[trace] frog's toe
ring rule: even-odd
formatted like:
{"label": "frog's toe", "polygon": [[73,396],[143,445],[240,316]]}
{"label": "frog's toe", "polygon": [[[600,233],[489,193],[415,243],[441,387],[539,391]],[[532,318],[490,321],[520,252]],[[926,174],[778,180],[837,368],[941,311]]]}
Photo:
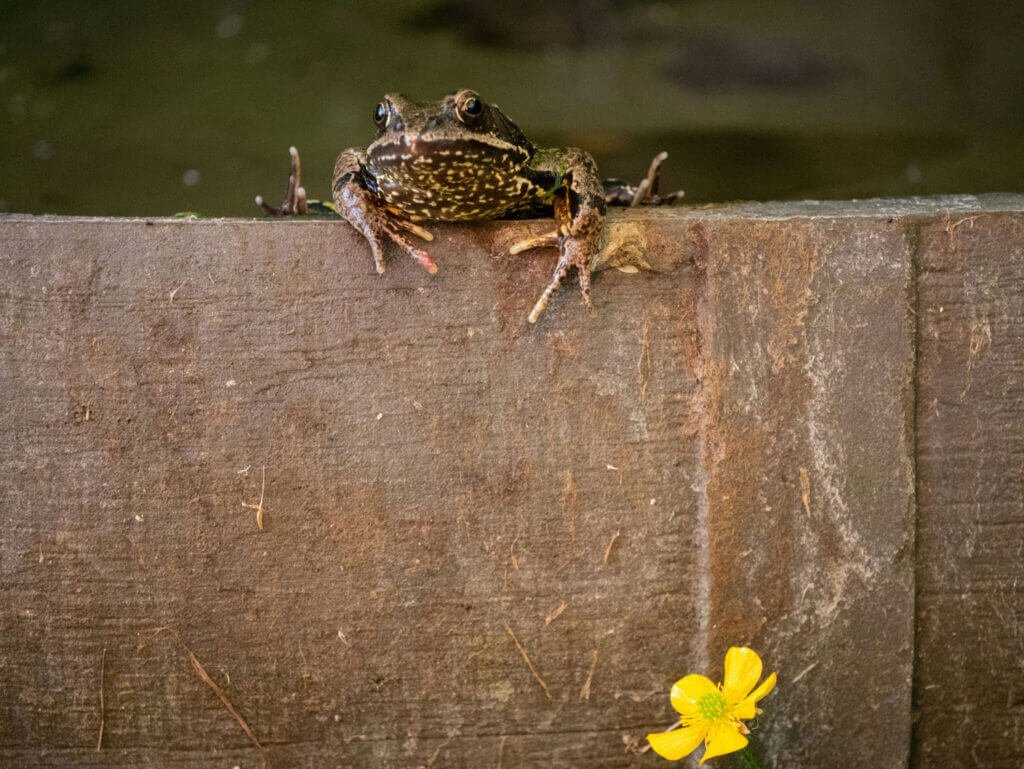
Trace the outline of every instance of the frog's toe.
{"label": "frog's toe", "polygon": [[532,324],[536,323],[540,316],[546,308],[552,297],[559,287],[563,279],[571,266],[569,255],[563,252],[560,257],[555,270],[548,284],[543,292],[536,302],[528,316],[528,322]]}
{"label": "frog's toe", "polygon": [[629,207],[670,205],[685,196],[682,190],[665,195],[659,194],[660,172],[661,165],[668,157],[667,152],[661,152],[652,159],[645,178],[639,184],[635,186],[618,179],[608,179],[603,182],[604,197],[607,205]]}
{"label": "frog's toe", "polygon": [[595,313],[591,295],[591,266],[593,247],[591,241],[567,237],[559,238],[560,257],[550,281],[528,316],[528,320],[531,324],[537,321],[560,286],[570,269],[576,268],[581,292],[584,304],[591,314]]}
{"label": "frog's toe", "polygon": [[641,183],[631,204],[632,206],[645,205],[659,206],[664,205],[671,205],[677,200],[682,198],[685,193],[681,190],[665,195],[659,195],[660,171],[661,164],[668,158],[668,153],[663,151],[652,159],[647,175]]}
{"label": "frog's toe", "polygon": [[397,225],[420,238],[429,242],[435,238],[431,232],[411,221],[400,219],[395,219],[394,221]]}
{"label": "frog's toe", "polygon": [[559,231],[552,231],[538,236],[527,238],[511,245],[508,250],[509,255],[515,255],[531,249],[558,246]]}
{"label": "frog's toe", "polygon": [[438,267],[426,251],[412,247],[408,251],[409,256],[426,271],[432,275],[438,273]]}
{"label": "frog's toe", "polygon": [[[426,251],[416,247],[402,235],[399,230],[404,223],[398,220],[393,220],[385,230],[390,239],[404,251],[418,264],[426,271],[431,274],[436,274],[439,268]],[[378,272],[382,272],[379,264],[378,266]]]}
{"label": "frog's toe", "polygon": [[255,203],[265,215],[272,216],[305,215],[308,211],[308,203],[305,189],[301,183],[301,163],[297,148],[292,145],[289,150],[291,160],[289,178],[284,197],[280,206],[274,208],[267,204],[261,196],[256,196]]}
{"label": "frog's toe", "polygon": [[386,270],[382,244],[379,239],[371,238],[369,241],[372,255],[377,273],[382,276]]}
{"label": "frog's toe", "polygon": [[591,315],[597,314],[592,301],[591,291],[590,270],[586,267],[577,266],[580,289],[584,304]]}

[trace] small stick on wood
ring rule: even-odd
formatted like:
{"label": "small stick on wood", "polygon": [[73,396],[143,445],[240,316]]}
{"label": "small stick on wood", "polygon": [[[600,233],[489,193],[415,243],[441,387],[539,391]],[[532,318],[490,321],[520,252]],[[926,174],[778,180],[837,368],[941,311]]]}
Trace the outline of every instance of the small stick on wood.
{"label": "small stick on wood", "polygon": [[507,622],[506,621],[505,626],[517,649],[526,663],[532,675],[541,687],[548,699],[553,699],[547,685],[534,666],[526,650],[520,642]]}
{"label": "small stick on wood", "polygon": [[795,676],[793,678],[789,683],[795,683],[802,679],[804,676],[816,667],[818,663],[815,662],[805,668],[801,671]]}
{"label": "small stick on wood", "polygon": [[642,329],[641,350],[637,365],[638,369],[638,376],[640,387],[640,402],[645,401],[649,383],[651,366],[650,351],[649,321],[645,318]]}
{"label": "small stick on wood", "polygon": [[263,531],[263,520],[264,512],[263,505],[265,490],[265,466],[263,466],[262,471],[261,492],[259,501],[256,505],[249,503],[242,503],[242,507],[256,510],[256,522],[259,530]]}
{"label": "small stick on wood", "polygon": [[420,769],[431,769],[439,756],[442,750],[451,742],[452,738],[450,735],[445,741],[436,748],[425,764],[417,768]]}
{"label": "small stick on wood", "polygon": [[591,660],[591,664],[587,678],[580,692],[580,700],[589,700],[591,692],[591,687],[594,674],[596,668],[598,653],[596,649],[592,651]]}
{"label": "small stick on wood", "polygon": [[104,647],[101,654],[101,664],[99,686],[99,696],[98,701],[100,718],[98,735],[96,747],[96,752],[101,752],[104,732],[105,722],[104,689],[105,667],[105,658],[106,648]]}
{"label": "small stick on wood", "polygon": [[617,530],[609,542],[606,548],[604,555],[603,561],[606,565],[608,562],[614,546],[621,533],[621,530]]}
{"label": "small stick on wood", "polygon": [[565,611],[568,606],[567,602],[562,602],[559,606],[547,615],[544,621],[545,626],[547,626],[561,615]]}
{"label": "small stick on wood", "polygon": [[799,472],[801,492],[801,497],[806,516],[811,516],[810,501],[810,487],[808,470],[804,467],[800,467]]}
{"label": "small stick on wood", "polygon": [[185,278],[178,286],[169,292],[168,297],[169,304],[173,303],[175,296],[180,289],[185,286],[189,279]]}
{"label": "small stick on wood", "polygon": [[213,691],[256,747],[262,752],[263,748],[250,726],[228,699],[224,691],[212,679],[194,653],[186,647],[192,665],[201,680]]}
{"label": "small stick on wood", "polygon": [[503,735],[499,743],[499,751],[497,764],[496,769],[502,769],[502,764],[503,754],[505,746],[507,740],[507,736]]}

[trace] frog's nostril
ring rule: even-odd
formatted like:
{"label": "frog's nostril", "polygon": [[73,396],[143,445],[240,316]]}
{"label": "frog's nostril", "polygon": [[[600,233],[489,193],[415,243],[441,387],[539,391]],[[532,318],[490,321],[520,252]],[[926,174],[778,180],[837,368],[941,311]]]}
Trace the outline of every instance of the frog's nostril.
{"label": "frog's nostril", "polygon": [[440,128],[442,124],[442,120],[437,116],[432,116],[425,121],[424,130],[427,131],[435,130]]}

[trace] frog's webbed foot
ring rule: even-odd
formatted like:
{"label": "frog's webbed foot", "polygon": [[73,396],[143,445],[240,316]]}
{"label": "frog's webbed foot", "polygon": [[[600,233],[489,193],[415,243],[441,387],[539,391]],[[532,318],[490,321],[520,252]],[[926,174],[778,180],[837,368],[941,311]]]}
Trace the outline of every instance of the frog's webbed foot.
{"label": "frog's webbed foot", "polygon": [[333,184],[333,200],[338,211],[369,243],[377,272],[382,275],[385,271],[384,246],[387,240],[391,240],[427,272],[433,274],[437,272],[437,265],[426,252],[413,244],[405,235],[409,233],[427,241],[433,240],[432,234],[426,229],[411,221],[398,217],[382,206],[370,188],[364,175],[365,170],[363,150],[349,149],[340,154],[336,163]]}
{"label": "frog's webbed foot", "polygon": [[664,151],[653,157],[646,176],[638,185],[634,186],[617,179],[610,179],[603,182],[604,195],[608,205],[617,206],[635,207],[644,205],[649,206],[670,205],[683,197],[685,193],[681,190],[665,195],[659,195],[658,190],[660,179],[660,166],[669,155]]}
{"label": "frog's webbed foot", "polygon": [[[601,229],[604,219],[604,212],[599,203],[594,206],[592,201],[579,204],[579,200],[585,198],[589,185],[584,181],[575,187],[570,179],[569,195],[556,197],[554,209],[558,229],[515,243],[509,249],[509,254],[517,254],[529,249],[558,246],[559,258],[549,282],[528,315],[528,320],[531,324],[536,323],[570,270],[576,268],[581,292],[584,304],[590,313],[594,313],[590,280],[593,257],[596,253]],[[574,213],[571,209],[570,197],[577,200],[578,208]],[[592,179],[590,187],[596,182]]]}
{"label": "frog's webbed foot", "polygon": [[587,243],[568,236],[562,236],[559,244],[560,256],[550,280],[527,317],[531,324],[536,323],[571,268],[576,267],[581,292],[585,307],[591,314],[595,312],[591,296],[590,275],[590,253],[591,249]]}
{"label": "frog's webbed foot", "polygon": [[356,205],[346,206],[355,195],[342,195],[339,205],[344,213],[346,219],[362,233],[369,243],[377,272],[381,274],[385,274],[384,246],[386,239],[391,241],[430,274],[436,274],[438,268],[427,252],[413,244],[406,236],[407,232],[429,241],[433,239],[432,233],[413,223],[396,217],[384,210],[376,207],[361,208]]}
{"label": "frog's webbed foot", "polygon": [[296,147],[292,146],[289,150],[291,159],[290,164],[290,172],[285,194],[281,206],[274,208],[267,204],[261,196],[257,195],[255,201],[265,215],[272,216],[305,215],[308,211],[308,205],[306,192],[301,182],[301,161]]}

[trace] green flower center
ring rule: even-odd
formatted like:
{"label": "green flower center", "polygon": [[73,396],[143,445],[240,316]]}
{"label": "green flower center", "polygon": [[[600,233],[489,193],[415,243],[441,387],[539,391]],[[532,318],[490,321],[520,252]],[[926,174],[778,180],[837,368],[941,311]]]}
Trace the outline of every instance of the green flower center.
{"label": "green flower center", "polygon": [[726,715],[728,708],[726,700],[723,694],[719,692],[712,692],[704,695],[699,699],[697,704],[702,718],[708,721],[713,721]]}

